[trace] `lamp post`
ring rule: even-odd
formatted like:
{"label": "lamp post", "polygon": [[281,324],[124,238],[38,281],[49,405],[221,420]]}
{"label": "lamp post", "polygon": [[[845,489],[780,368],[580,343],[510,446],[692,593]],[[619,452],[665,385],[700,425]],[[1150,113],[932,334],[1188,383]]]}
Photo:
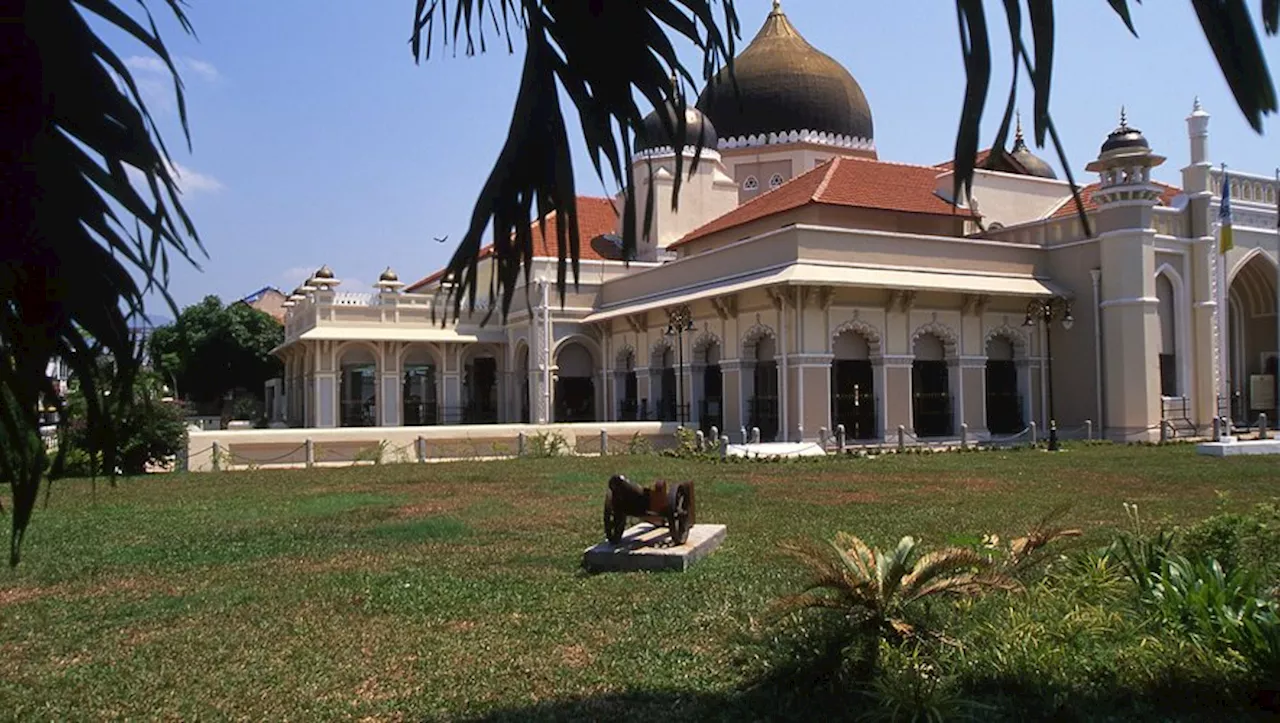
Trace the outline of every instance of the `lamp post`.
{"label": "lamp post", "polygon": [[1070,301],[1061,297],[1050,297],[1045,299],[1036,299],[1028,303],[1024,325],[1028,327],[1043,323],[1045,331],[1045,348],[1048,378],[1047,393],[1049,424],[1049,439],[1048,448],[1051,452],[1060,450],[1054,408],[1053,385],[1052,324],[1055,319],[1060,319],[1063,329],[1070,330],[1074,323]]}
{"label": "lamp post", "polygon": [[687,415],[683,398],[683,333],[694,329],[690,308],[684,304],[668,309],[668,318],[669,322],[665,334],[669,337],[676,337],[678,352],[678,372],[676,388],[677,392],[678,418],[679,423],[683,426],[687,423]]}

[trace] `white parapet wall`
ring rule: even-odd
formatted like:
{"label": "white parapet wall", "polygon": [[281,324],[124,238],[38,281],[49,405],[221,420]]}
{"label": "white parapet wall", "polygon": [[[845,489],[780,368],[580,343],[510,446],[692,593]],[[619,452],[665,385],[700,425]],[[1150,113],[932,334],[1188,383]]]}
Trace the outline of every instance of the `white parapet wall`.
{"label": "white parapet wall", "polygon": [[[436,459],[499,458],[517,455],[521,432],[526,436],[526,452],[531,452],[537,438],[563,440],[565,454],[600,454],[603,430],[612,453],[624,452],[637,443],[659,449],[675,446],[676,423],[650,422],[609,422],[544,425],[464,425],[454,426],[266,429],[195,431],[189,433],[187,469],[194,472],[251,467],[299,467],[308,465],[308,443],[311,449],[310,461],[318,466],[367,462],[416,462],[421,458]],[[215,466],[214,451],[219,453]]]}

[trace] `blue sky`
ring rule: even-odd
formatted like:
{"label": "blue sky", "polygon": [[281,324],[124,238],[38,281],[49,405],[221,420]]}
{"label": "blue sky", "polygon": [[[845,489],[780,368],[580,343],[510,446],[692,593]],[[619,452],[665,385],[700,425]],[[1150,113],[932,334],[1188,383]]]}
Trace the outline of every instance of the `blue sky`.
{"label": "blue sky", "polygon": [[[154,2],[161,31],[179,62],[188,94],[193,151],[181,144],[171,92],[155,61],[126,43],[115,44],[142,84],[183,174],[187,205],[208,251],[199,270],[175,263],[170,288],[180,307],[213,293],[232,300],[269,284],[288,292],[320,264],[328,263],[350,290],[366,290],[388,264],[409,281],[441,267],[462,235],[477,192],[505,138],[521,62],[500,44],[488,54],[469,58],[438,48],[430,61],[415,66],[409,47],[414,0],[192,0],[189,14],[199,38],[185,36]],[[1261,136],[1251,130],[1236,107],[1188,3],[1149,3],[1132,8],[1140,39],[1133,39],[1103,0],[1058,3],[1058,46],[1051,108],[1079,182],[1093,180],[1083,171],[1126,104],[1129,118],[1169,160],[1156,177],[1176,184],[1187,157],[1185,119],[1197,94],[1211,115],[1210,154],[1237,170],[1270,174],[1280,162],[1276,115],[1268,118]],[[884,160],[929,164],[951,159],[964,82],[954,6],[951,2],[872,3],[843,0],[785,0],[784,9],[806,39],[850,68],[872,104],[879,155]],[[984,119],[984,147],[995,134],[1007,87],[1008,61],[1000,48],[990,105]],[[769,10],[770,0],[738,0],[744,44],[754,35]],[[581,148],[575,160],[579,189],[592,195],[614,190],[599,183]],[[1280,72],[1280,39],[1263,39],[1273,76]],[[1004,31],[1000,4],[988,1],[997,44]],[[1029,115],[1031,95],[1026,87],[1019,104]],[[1051,148],[1038,152],[1062,172]]]}

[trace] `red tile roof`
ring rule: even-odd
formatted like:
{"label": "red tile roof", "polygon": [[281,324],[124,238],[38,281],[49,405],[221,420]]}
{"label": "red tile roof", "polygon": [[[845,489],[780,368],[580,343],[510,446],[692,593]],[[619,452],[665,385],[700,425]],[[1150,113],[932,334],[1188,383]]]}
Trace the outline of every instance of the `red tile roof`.
{"label": "red tile roof", "polygon": [[[992,151],[991,147],[979,151],[975,157],[975,168],[982,168],[989,158]],[[941,171],[951,171],[954,167],[954,159],[953,159],[932,166]]]}
{"label": "red tile roof", "polygon": [[909,213],[974,217],[971,211],[957,208],[935,193],[935,183],[940,171],[936,168],[892,163],[857,158],[837,157],[791,180],[774,190],[761,194],[726,214],[690,232],[672,247],[763,218],[811,204],[820,204],[885,210]]}
{"label": "red tile roof", "polygon": [[[1092,196],[1100,187],[1100,183],[1093,183],[1079,188],[1081,201],[1086,212],[1091,212],[1097,210],[1097,205]],[[1182,189],[1166,184],[1153,181],[1152,183],[1162,189],[1159,204],[1163,206],[1170,206],[1174,197],[1182,193]],[[1064,218],[1076,215],[1079,208],[1072,197],[1070,198],[1051,214],[1050,218]]]}
{"label": "red tile roof", "polygon": [[[611,240],[600,238],[606,234],[618,233],[618,215],[611,199],[596,197],[577,197],[577,207],[580,242],[580,260],[622,260],[621,250]],[[532,222],[534,247],[533,254],[535,258],[558,258],[557,228],[557,213],[553,211],[546,216],[545,235],[541,230],[537,221]],[[407,287],[406,291],[413,292],[442,278],[446,270],[441,269]],[[493,255],[493,247],[491,243],[481,248],[479,258],[484,259]]]}

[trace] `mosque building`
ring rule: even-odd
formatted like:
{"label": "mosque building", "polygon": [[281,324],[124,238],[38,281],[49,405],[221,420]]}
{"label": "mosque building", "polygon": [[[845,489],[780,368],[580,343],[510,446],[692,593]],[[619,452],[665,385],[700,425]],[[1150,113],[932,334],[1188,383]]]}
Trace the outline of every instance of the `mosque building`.
{"label": "mosque building", "polygon": [[[1019,126],[1012,148],[983,151],[969,197],[954,197],[951,162],[921,167],[880,158],[870,104],[851,72],[804,40],[776,2],[756,36],[735,60],[737,93],[722,72],[687,110],[678,212],[671,205],[677,158],[658,110],[645,119],[631,164],[640,209],[654,186],[653,223],[630,260],[621,253],[621,197],[578,199],[582,275],[561,301],[556,290],[556,213],[534,228],[535,260],[528,289],[520,282],[510,314],[487,319],[487,298],[476,299],[476,311],[443,326],[443,271],[406,285],[388,268],[372,293],[351,292],[324,266],[289,297],[278,410],[290,427],[333,427],[663,421],[738,434],[756,427],[765,441],[804,441],[842,425],[850,439],[896,440],[899,428],[918,439],[1014,435],[1028,427],[1093,428],[1095,435],[1120,440],[1156,439],[1162,422],[1202,433],[1216,415],[1276,417],[1278,183],[1268,176],[1229,173],[1235,247],[1221,255],[1216,230],[1225,174],[1208,161],[1208,113],[1197,103],[1187,120],[1189,153],[1179,188],[1152,181],[1152,171],[1166,160],[1123,114],[1087,168],[1097,179],[1079,190],[1088,232],[1066,181],[1028,148]],[[695,141],[705,146],[695,167]]]}

